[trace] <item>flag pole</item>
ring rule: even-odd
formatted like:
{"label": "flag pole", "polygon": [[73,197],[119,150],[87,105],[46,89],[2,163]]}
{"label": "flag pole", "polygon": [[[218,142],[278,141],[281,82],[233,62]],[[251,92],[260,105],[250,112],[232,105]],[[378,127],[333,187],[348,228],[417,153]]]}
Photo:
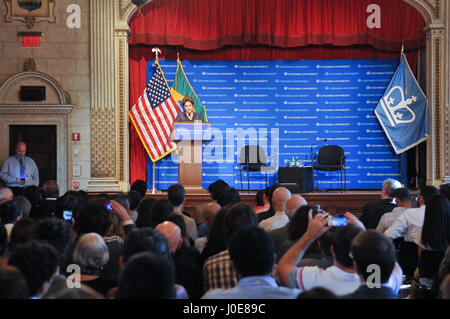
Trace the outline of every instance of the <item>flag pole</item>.
{"label": "flag pole", "polygon": [[[160,191],[156,189],[156,185],[155,168],[156,165],[154,161],[153,162],[152,180],[152,185],[151,194],[156,194],[160,192]],[[152,49],[152,52],[154,52],[156,57],[155,56],[156,63],[159,63],[159,59],[158,56],[161,52],[161,50],[157,47],[156,47]]]}

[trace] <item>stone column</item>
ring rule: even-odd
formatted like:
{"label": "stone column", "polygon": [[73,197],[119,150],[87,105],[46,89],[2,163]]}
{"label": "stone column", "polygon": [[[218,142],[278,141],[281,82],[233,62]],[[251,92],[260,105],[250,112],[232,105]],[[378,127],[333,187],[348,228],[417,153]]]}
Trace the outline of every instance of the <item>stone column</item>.
{"label": "stone column", "polygon": [[117,140],[117,132],[118,126],[116,113],[117,109],[116,98],[117,98],[116,87],[117,75],[116,56],[114,30],[115,14],[114,16],[115,2],[110,0],[98,0],[94,1],[90,1],[90,20],[91,92],[91,178],[88,184],[88,191],[120,191],[118,171]]}
{"label": "stone column", "polygon": [[446,1],[446,6],[445,10],[446,14],[445,29],[445,52],[444,56],[445,66],[445,75],[444,79],[445,91],[445,99],[444,103],[445,113],[445,152],[445,174],[443,182],[446,183],[450,183],[450,144],[450,85],[450,1]]}
{"label": "stone column", "polygon": [[445,66],[447,58],[445,54],[445,29],[443,24],[435,24],[431,23],[425,30],[426,40],[427,68],[427,85],[426,92],[430,114],[430,137],[427,141],[427,185],[432,185],[439,186],[442,182],[447,171],[446,168],[446,143],[445,132],[446,122],[445,91]]}

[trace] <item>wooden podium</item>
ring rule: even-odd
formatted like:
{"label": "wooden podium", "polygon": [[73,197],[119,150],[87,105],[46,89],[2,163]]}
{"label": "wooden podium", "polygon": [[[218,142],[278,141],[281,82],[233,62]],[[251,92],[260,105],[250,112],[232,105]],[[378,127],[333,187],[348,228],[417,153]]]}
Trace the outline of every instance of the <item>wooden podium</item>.
{"label": "wooden podium", "polygon": [[212,129],[211,123],[195,122],[174,122],[173,140],[177,143],[178,156],[179,180],[179,184],[183,185],[186,191],[186,194],[208,194],[208,191],[202,187],[202,146],[204,142],[211,141]]}

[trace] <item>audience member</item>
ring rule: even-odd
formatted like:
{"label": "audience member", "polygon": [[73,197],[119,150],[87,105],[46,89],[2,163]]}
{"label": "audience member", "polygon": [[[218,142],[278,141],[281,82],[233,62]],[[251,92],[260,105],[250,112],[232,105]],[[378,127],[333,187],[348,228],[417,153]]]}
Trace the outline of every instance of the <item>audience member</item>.
{"label": "audience member", "polygon": [[39,200],[37,203],[33,204],[31,209],[30,212],[30,217],[35,220],[37,221],[43,219],[50,218],[54,217],[54,213],[52,209],[52,205],[50,201],[46,200]]}
{"label": "audience member", "polygon": [[[333,240],[336,232],[331,230],[333,229],[329,229],[329,230],[322,234],[317,240],[317,245],[319,248],[321,253],[319,259],[316,254],[312,254],[308,257],[303,257],[297,265],[297,267],[308,266],[316,266],[322,269],[326,269],[329,267],[333,266],[334,262],[334,258],[331,252],[331,245],[333,244]],[[308,255],[308,251],[304,255],[307,256]]]}
{"label": "audience member", "polygon": [[156,199],[151,197],[149,197],[142,200],[137,210],[137,218],[135,223],[138,228],[149,227],[151,227],[152,222],[151,221],[151,208]]}
{"label": "audience member", "polygon": [[17,206],[15,202],[11,201],[9,201],[0,205],[0,217],[1,223],[3,223],[8,233],[8,237],[9,239],[14,224],[22,218],[19,207]]}
{"label": "audience member", "polygon": [[408,188],[402,187],[394,190],[393,195],[396,201],[397,207],[394,208],[392,212],[383,214],[376,228],[377,232],[384,233],[395,221],[405,210],[411,208],[411,193]]}
{"label": "audience member", "polygon": [[199,255],[198,256],[197,262],[191,260],[183,257],[183,255],[178,253],[183,245],[183,241],[180,228],[175,223],[168,221],[159,224],[155,229],[162,234],[168,241],[169,248],[172,254],[175,268],[175,282],[185,287],[191,299],[197,299],[201,297],[203,293],[202,282],[202,272]]}
{"label": "audience member", "polygon": [[450,244],[450,204],[445,196],[438,194],[434,194],[426,201],[425,214],[422,228],[419,228],[415,242],[419,247],[418,251],[419,259],[418,276],[421,282],[427,281],[432,290],[427,293],[437,296],[439,292],[439,268],[445,256],[445,252]]}
{"label": "audience member", "polygon": [[[108,201],[102,198],[94,198],[80,208],[76,216],[73,228],[76,233],[75,241],[68,246],[65,253],[62,272],[63,270],[65,272],[67,265],[73,263],[73,253],[77,242],[81,235],[94,232],[103,237],[106,236],[112,225],[111,213],[114,211],[109,211],[107,207]],[[107,241],[106,244],[108,248],[109,255],[109,259],[107,263],[103,268],[101,276],[103,279],[116,280],[119,272],[119,259],[121,252],[122,245],[119,241],[116,240],[112,241]],[[112,201],[117,205],[121,205],[114,201]]]}
{"label": "audience member", "polygon": [[279,187],[273,192],[272,199],[272,204],[275,212],[274,216],[268,218],[260,222],[259,226],[264,229],[268,232],[274,229],[280,228],[284,226],[289,222],[289,218],[286,214],[286,203],[291,196],[290,192],[287,188],[283,187]]}
{"label": "audience member", "polygon": [[46,180],[42,186],[42,199],[47,201],[50,205],[50,209],[52,213],[51,215],[55,216],[55,207],[56,201],[59,197],[59,187],[56,181],[54,180]]}
{"label": "audience member", "polygon": [[270,204],[270,209],[264,212],[260,212],[257,216],[258,220],[258,224],[259,223],[265,219],[272,217],[275,213],[273,206],[272,199],[273,192],[279,187],[281,187],[281,185],[277,183],[271,185],[266,193],[267,198]]}
{"label": "audience member", "polygon": [[147,190],[147,184],[145,181],[141,180],[137,180],[133,182],[130,188],[130,190],[136,190],[141,196],[141,198],[144,198],[146,194]]}
{"label": "audience member", "polygon": [[362,214],[359,220],[365,225],[366,229],[375,229],[384,213],[391,212],[396,206],[396,204],[392,202],[393,198],[394,191],[398,188],[402,187],[401,182],[391,178],[389,178],[383,181],[380,197],[382,198],[379,200],[370,202],[365,205],[362,210]]}
{"label": "audience member", "polygon": [[240,202],[241,200],[239,192],[234,188],[230,187],[229,187],[217,196],[217,202],[220,206],[233,205]]}
{"label": "audience member", "polygon": [[293,299],[299,294],[299,290],[283,287],[279,287],[275,280],[271,275],[275,262],[275,253],[273,243],[269,235],[262,229],[256,226],[243,226],[234,233],[229,242],[229,254],[232,262],[238,274],[240,279],[238,283],[234,288],[226,289],[217,289],[209,290],[203,297],[203,299]]}
{"label": "audience member", "polygon": [[51,245],[34,240],[19,246],[13,250],[8,262],[9,265],[17,267],[22,273],[27,283],[29,290],[29,297],[32,299],[38,299],[43,296],[51,284],[54,276],[55,276],[59,273],[58,260],[58,255],[55,249]]}
{"label": "audience member", "polygon": [[74,263],[79,265],[81,273],[80,276],[80,281],[100,293],[106,295],[110,289],[114,287],[117,281],[110,279],[106,279],[101,277],[103,267],[108,262],[109,256],[108,248],[102,237],[96,233],[88,233],[82,235],[77,242],[73,257]]}
{"label": "audience member", "polygon": [[[217,214],[220,210],[221,206],[215,202],[209,202],[204,208],[203,212],[204,222],[208,230],[207,235],[213,224],[215,218]],[[195,242],[195,248],[201,253],[206,245],[207,241],[207,236],[202,237],[198,238]]]}
{"label": "audience member", "polygon": [[440,192],[433,186],[425,186],[420,189],[418,200],[420,207],[416,208],[410,208],[405,210],[396,220],[383,234],[393,239],[400,237],[404,237],[404,240],[408,242],[414,242],[420,229],[423,225],[424,218],[425,212],[425,206],[428,199],[434,194],[438,194]]}
{"label": "audience member", "polygon": [[118,291],[118,299],[172,299],[176,297],[176,293],[174,287],[175,280],[173,267],[172,263],[161,255],[149,252],[144,252],[133,255],[125,266],[119,282]]}
{"label": "audience member", "polygon": [[[282,242],[277,252],[277,263],[284,254],[297,240],[303,236],[307,229],[309,220],[309,211],[312,210],[312,214],[313,218],[318,212],[314,206],[305,205],[307,206],[302,206],[296,211],[288,225],[287,234],[287,240]],[[320,248],[319,248],[316,240],[310,245],[302,258],[313,258],[320,259],[321,257]]]}
{"label": "audience member", "polygon": [[209,231],[207,237],[207,241],[205,247],[201,253],[201,259],[203,263],[210,257],[222,251],[226,250],[226,245],[224,231],[224,223],[226,211],[232,206],[226,206],[221,208],[217,214]]}
{"label": "audience member", "polygon": [[30,202],[32,206],[36,203],[41,200],[42,194],[41,189],[37,186],[32,185],[32,186],[25,187],[23,191],[23,196],[25,196]]}
{"label": "audience member", "polygon": [[27,299],[30,295],[28,287],[24,277],[19,269],[16,267],[8,265],[2,265],[0,268],[0,299]]}
{"label": "audience member", "polygon": [[[123,268],[127,262],[131,259],[133,255],[145,252],[153,253],[161,256],[171,264],[171,269],[173,277],[175,277],[173,262],[167,239],[157,231],[151,228],[136,228],[129,232],[124,242],[121,259],[120,260],[121,268]],[[175,295],[177,299],[187,299],[188,295],[184,287],[178,284],[175,284]]]}
{"label": "audience member", "polygon": [[221,179],[219,179],[217,180],[208,186],[208,191],[210,194],[212,200],[217,202],[219,195],[223,193],[225,190],[229,188],[229,186],[226,182]]}
{"label": "audience member", "polygon": [[183,215],[186,225],[187,231],[187,235],[193,243],[197,238],[197,234],[198,232],[196,223],[194,219],[190,217],[183,213],[183,206],[185,201],[185,197],[186,193],[184,187],[180,184],[172,184],[168,189],[168,198],[169,202],[173,205],[173,211],[174,213]]}
{"label": "audience member", "polygon": [[[232,264],[228,249],[227,249],[208,258],[205,262],[203,268],[203,275],[204,293],[211,289],[220,288],[226,289],[234,287],[237,283],[238,279],[236,271]],[[228,244],[231,237],[238,229],[246,225],[257,225],[257,218],[253,208],[246,203],[239,203],[232,206],[226,212],[224,222],[224,232],[225,242]]]}
{"label": "audience member", "polygon": [[13,193],[11,189],[9,188],[0,188],[0,204],[2,204],[9,201],[13,200]]}
{"label": "audience member", "polygon": [[269,234],[274,242],[275,252],[279,253],[278,252],[281,245],[284,241],[288,240],[288,227],[296,211],[302,206],[307,205],[307,201],[300,195],[294,194],[287,200],[286,205],[286,214],[289,219],[289,223],[284,226],[270,231]]}
{"label": "audience member", "polygon": [[354,270],[352,260],[348,255],[352,240],[364,229],[352,224],[337,228],[331,248],[331,251],[334,258],[334,265],[326,269],[322,269],[318,267],[298,267],[296,266],[302,258],[308,247],[318,238],[329,229],[327,214],[318,213],[312,218],[312,209],[308,212],[309,218],[308,227],[305,233],[283,256],[277,265],[276,270],[279,277],[283,285],[294,288],[300,288],[302,291],[311,289],[315,287],[323,287],[328,289],[338,296],[353,292],[359,286],[359,279]]}
{"label": "audience member", "polygon": [[37,226],[37,222],[32,219],[20,219],[14,226],[12,229],[9,241],[8,248],[9,252],[12,253],[16,247],[20,245],[28,242],[35,238],[35,231]]}
{"label": "audience member", "polygon": [[172,204],[166,199],[157,199],[152,205],[150,211],[150,216],[149,220],[150,224],[148,227],[154,228],[159,224],[162,222],[166,221],[167,219],[174,211]]}
{"label": "audience member", "polygon": [[20,213],[23,219],[24,218],[30,218],[31,204],[29,200],[26,197],[22,196],[17,196],[11,201],[13,202],[19,207]]}
{"label": "audience member", "polygon": [[130,203],[130,208],[129,215],[135,224],[138,216],[138,214],[137,210],[141,202],[141,196],[139,192],[135,190],[131,190],[128,194],[129,199]]}
{"label": "audience member", "polygon": [[169,216],[167,220],[175,224],[180,228],[181,238],[181,243],[178,247],[176,251],[177,256],[186,260],[190,262],[195,265],[202,266],[202,260],[200,254],[196,248],[190,245],[189,240],[187,237],[186,228],[184,219],[181,215],[173,213]]}
{"label": "audience member", "polygon": [[35,238],[46,242],[54,247],[57,251],[59,256],[62,257],[65,250],[69,244],[72,240],[72,235],[71,230],[69,225],[61,220],[54,218],[49,219],[45,219],[40,221],[36,224],[35,233]]}
{"label": "audience member", "polygon": [[[357,235],[353,241],[350,250],[355,268],[360,278],[360,286],[353,292],[342,297],[344,298],[361,299],[394,299],[398,298],[397,292],[390,283],[390,280],[398,268],[396,263],[395,248],[391,240],[374,230],[368,230]],[[376,274],[373,270],[372,265],[376,265]],[[373,273],[377,276],[372,276]]]}
{"label": "audience member", "polygon": [[265,189],[261,189],[263,190],[258,190],[256,194],[256,200],[255,213],[257,214],[261,212],[266,211],[269,209],[270,209],[270,204],[266,196],[265,195]]}

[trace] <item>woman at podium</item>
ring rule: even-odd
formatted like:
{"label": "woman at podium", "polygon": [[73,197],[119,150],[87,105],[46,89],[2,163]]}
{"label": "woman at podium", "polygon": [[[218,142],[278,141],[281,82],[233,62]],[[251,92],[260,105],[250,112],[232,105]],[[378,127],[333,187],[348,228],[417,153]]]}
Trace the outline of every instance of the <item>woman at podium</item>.
{"label": "woman at podium", "polygon": [[175,119],[175,122],[195,122],[199,121],[202,122],[202,118],[201,114],[197,113],[194,112],[193,107],[194,103],[194,99],[190,96],[185,96],[182,100],[183,108],[184,106],[185,111],[183,112],[178,113],[178,114]]}

